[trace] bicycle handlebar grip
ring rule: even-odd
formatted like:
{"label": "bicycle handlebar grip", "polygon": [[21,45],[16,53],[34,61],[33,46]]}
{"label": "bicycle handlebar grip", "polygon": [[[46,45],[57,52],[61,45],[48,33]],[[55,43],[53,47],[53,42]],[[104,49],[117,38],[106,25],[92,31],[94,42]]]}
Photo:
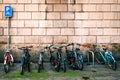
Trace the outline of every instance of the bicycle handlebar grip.
{"label": "bicycle handlebar grip", "polygon": [[53,45],[52,43],[49,47],[49,48],[53,46]]}
{"label": "bicycle handlebar grip", "polygon": [[76,45],[80,46],[82,44],[76,43]]}
{"label": "bicycle handlebar grip", "polygon": [[71,43],[66,46],[69,46],[73,44],[74,43]]}
{"label": "bicycle handlebar grip", "polygon": [[53,49],[59,49],[57,47],[53,47]]}

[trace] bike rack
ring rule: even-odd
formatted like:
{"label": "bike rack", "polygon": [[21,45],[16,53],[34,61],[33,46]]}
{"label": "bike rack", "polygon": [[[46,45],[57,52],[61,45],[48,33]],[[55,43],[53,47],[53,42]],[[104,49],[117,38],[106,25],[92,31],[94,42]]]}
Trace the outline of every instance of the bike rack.
{"label": "bike rack", "polygon": [[[95,64],[94,63],[94,52],[89,50],[88,49],[88,53],[91,53],[92,54],[92,58],[93,64],[92,64],[94,68]],[[88,64],[90,62],[89,59],[89,54],[87,55],[88,57]]]}

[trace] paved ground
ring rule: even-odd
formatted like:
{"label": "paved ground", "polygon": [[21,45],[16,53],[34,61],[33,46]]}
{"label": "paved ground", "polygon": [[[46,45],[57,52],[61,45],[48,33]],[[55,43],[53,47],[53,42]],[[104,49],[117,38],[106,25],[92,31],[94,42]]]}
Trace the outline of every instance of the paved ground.
{"label": "paved ground", "polygon": [[[37,68],[35,64],[32,64],[32,68],[30,69],[32,69],[31,73],[28,73],[26,70],[25,75],[21,76],[20,73],[20,64],[16,63],[14,68],[11,68],[11,71],[7,74],[6,75],[3,69],[3,65],[1,62],[0,67],[0,80],[120,80],[120,63],[118,63],[118,67],[116,71],[114,71],[108,67],[104,65],[98,64],[96,63],[94,67],[91,65],[86,65],[85,63],[84,68],[84,70],[83,71],[75,70],[67,69],[67,71],[65,74],[62,70],[59,72],[54,71],[54,69],[48,64],[50,63],[45,63],[44,65],[44,69],[41,73],[37,73]],[[90,79],[85,79],[85,78],[89,78]]]}

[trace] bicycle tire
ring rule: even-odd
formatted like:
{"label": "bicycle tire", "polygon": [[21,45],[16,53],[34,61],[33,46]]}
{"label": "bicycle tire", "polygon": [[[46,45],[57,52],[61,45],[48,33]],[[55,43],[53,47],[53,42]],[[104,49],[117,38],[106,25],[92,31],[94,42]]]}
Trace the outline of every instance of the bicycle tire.
{"label": "bicycle tire", "polygon": [[24,65],[22,65],[21,68],[21,73],[19,74],[23,75],[24,73]]}
{"label": "bicycle tire", "polygon": [[66,72],[66,61],[64,59],[64,63],[63,68],[64,72]]}
{"label": "bicycle tire", "polygon": [[117,64],[118,63],[114,62],[111,64],[111,68],[114,70],[118,69],[117,68]]}
{"label": "bicycle tire", "polygon": [[8,73],[9,71],[9,66],[10,65],[6,64],[5,63],[4,68],[5,73]]}
{"label": "bicycle tire", "polygon": [[60,71],[60,65],[59,64],[55,66],[58,66],[54,69],[58,72]]}
{"label": "bicycle tire", "polygon": [[38,73],[40,73],[41,69],[40,70],[41,66],[40,63],[39,65],[38,63]]}
{"label": "bicycle tire", "polygon": [[28,63],[28,72],[32,71],[30,69],[30,63]]}
{"label": "bicycle tire", "polygon": [[79,60],[77,64],[77,66],[79,70],[83,70],[83,62]]}

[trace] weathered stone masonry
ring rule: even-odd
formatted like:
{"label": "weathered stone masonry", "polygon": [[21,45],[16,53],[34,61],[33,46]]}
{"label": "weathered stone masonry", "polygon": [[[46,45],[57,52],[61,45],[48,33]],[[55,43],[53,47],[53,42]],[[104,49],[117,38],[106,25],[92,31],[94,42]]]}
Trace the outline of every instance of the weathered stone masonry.
{"label": "weathered stone masonry", "polygon": [[7,20],[3,15],[3,11],[4,5],[11,5],[13,8],[13,16],[11,19],[10,36],[11,34],[11,44],[37,44],[41,43],[45,44],[52,43],[69,43],[73,42],[82,43],[120,43],[120,0],[0,0],[0,42],[6,42],[7,34],[7,28],[8,24]]}

